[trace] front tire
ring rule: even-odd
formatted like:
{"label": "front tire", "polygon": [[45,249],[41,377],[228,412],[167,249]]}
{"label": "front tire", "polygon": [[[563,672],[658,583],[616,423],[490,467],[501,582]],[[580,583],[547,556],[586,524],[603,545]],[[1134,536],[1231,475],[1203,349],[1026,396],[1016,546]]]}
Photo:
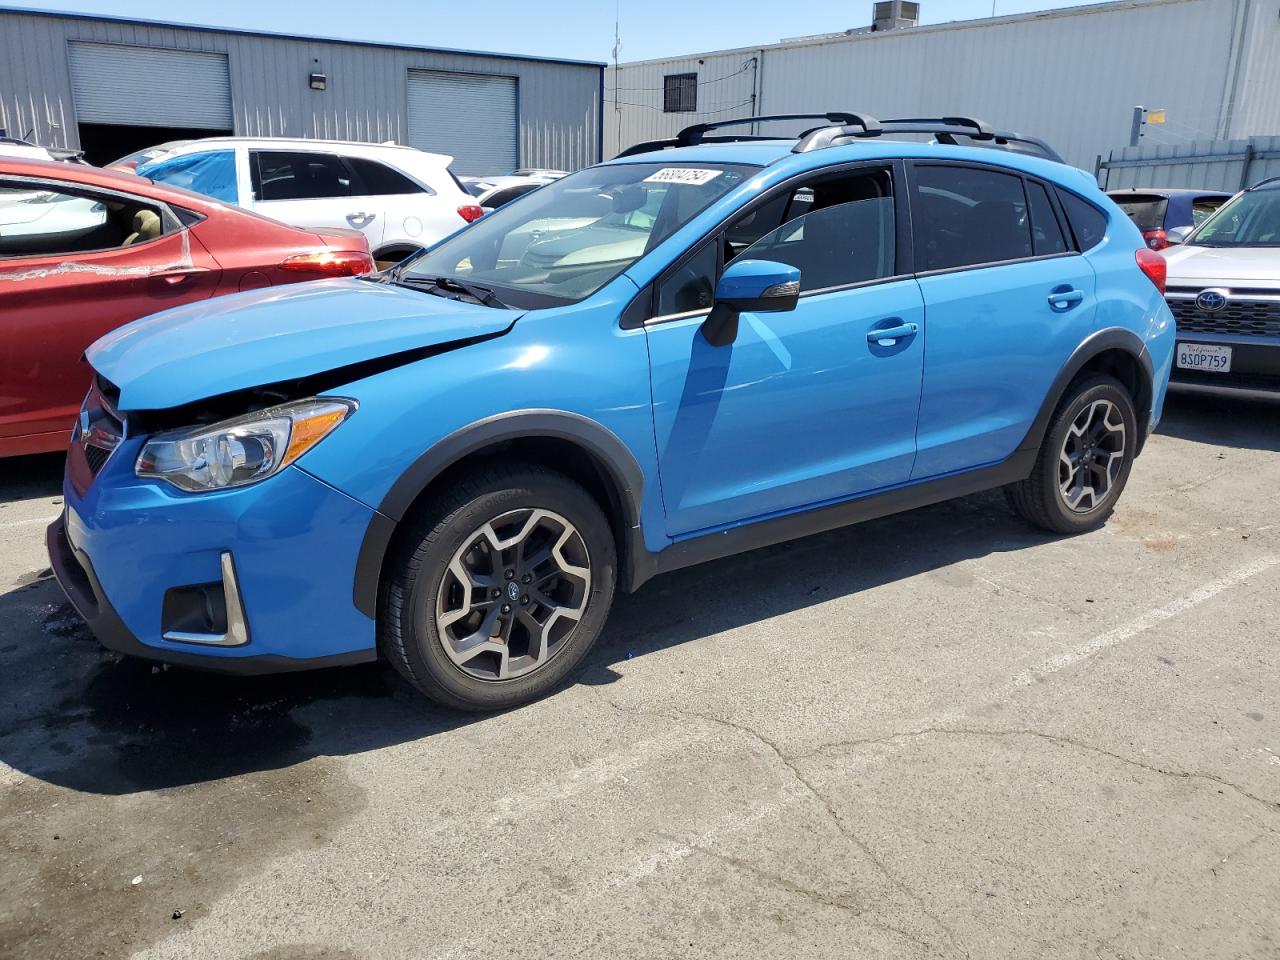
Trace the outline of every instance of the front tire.
{"label": "front tire", "polygon": [[1010,505],[1026,520],[1049,531],[1066,534],[1081,533],[1101,525],[1110,516],[1127,480],[1137,448],[1138,419],[1132,398],[1120,382],[1107,375],[1092,375],[1073,384],[1059,405],[1049,425],[1030,477],[1005,488]]}
{"label": "front tire", "polygon": [[616,587],[616,548],[607,518],[590,494],[571,479],[533,463],[481,469],[466,475],[418,516],[400,540],[383,584],[379,618],[379,645],[389,661],[416,689],[445,706],[472,711],[503,710],[535,700],[557,688],[576,668],[596,640],[606,620]]}

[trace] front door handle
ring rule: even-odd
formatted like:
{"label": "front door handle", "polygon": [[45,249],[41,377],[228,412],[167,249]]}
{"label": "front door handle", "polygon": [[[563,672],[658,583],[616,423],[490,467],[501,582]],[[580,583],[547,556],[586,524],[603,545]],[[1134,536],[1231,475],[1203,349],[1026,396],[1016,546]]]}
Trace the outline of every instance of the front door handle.
{"label": "front door handle", "polygon": [[1081,303],[1084,299],[1085,294],[1081,291],[1065,285],[1053,290],[1047,298],[1049,306],[1056,312],[1064,312]]}
{"label": "front door handle", "polygon": [[898,340],[915,336],[919,330],[919,325],[913,321],[895,326],[883,328],[876,328],[867,332],[867,342],[883,346],[893,346]]}
{"label": "front door handle", "polygon": [[151,275],[160,279],[168,285],[173,286],[181,284],[188,278],[209,272],[208,268],[192,266],[183,268],[174,268],[158,272]]}

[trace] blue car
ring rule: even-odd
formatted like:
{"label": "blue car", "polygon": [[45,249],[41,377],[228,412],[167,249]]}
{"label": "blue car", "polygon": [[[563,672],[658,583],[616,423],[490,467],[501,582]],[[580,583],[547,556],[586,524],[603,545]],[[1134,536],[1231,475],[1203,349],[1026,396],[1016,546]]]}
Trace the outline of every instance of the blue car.
{"label": "blue car", "polygon": [[255,291],[169,310],[110,333],[86,353],[95,375],[68,452],[64,514],[47,531],[52,564],[67,595],[106,647],[135,656],[247,674],[386,659],[423,693],[455,709],[494,710],[525,703],[563,683],[600,635],[615,593],[695,563],[999,486],[1015,510],[1040,528],[1067,535],[1096,527],[1109,516],[1162,409],[1174,346],[1174,321],[1162,296],[1164,261],[1085,173],[1062,164],[1046,145],[966,119],[883,121],[833,113],[796,140],[734,135],[707,124],[548,184],[384,274]]}

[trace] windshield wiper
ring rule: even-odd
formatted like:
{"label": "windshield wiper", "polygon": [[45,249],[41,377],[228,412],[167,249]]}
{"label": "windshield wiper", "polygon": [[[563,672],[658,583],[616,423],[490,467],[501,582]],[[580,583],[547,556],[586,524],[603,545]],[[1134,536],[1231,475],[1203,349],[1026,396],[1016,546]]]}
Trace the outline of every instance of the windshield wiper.
{"label": "windshield wiper", "polygon": [[491,289],[475,284],[468,283],[447,277],[415,276],[398,275],[392,282],[419,289],[441,296],[448,292],[462,294],[485,306],[503,309],[508,309],[507,305],[500,300]]}

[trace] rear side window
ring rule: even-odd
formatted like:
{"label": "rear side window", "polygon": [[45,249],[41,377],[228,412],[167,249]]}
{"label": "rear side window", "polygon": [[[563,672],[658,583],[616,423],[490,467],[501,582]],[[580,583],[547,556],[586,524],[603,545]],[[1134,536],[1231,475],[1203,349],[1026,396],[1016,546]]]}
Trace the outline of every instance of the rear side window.
{"label": "rear side window", "polygon": [[1069,246],[1046,189],[1042,183],[1028,180],[1026,184],[1027,197],[1030,211],[1035,254],[1039,256],[1058,254],[1068,252]]}
{"label": "rear side window", "polygon": [[1168,205],[1167,198],[1155,195],[1139,195],[1124,194],[1111,197],[1133,222],[1144,232],[1163,229]]}
{"label": "rear side window", "polygon": [[915,194],[912,219],[916,226],[917,252],[921,270],[940,270],[1023,259],[1033,256],[1032,237],[1021,177],[981,168],[944,165],[916,165],[915,170]]}
{"label": "rear side window", "polygon": [[1068,191],[1059,189],[1057,193],[1075,237],[1078,249],[1082,251],[1090,249],[1102,241],[1105,235],[1107,224],[1107,216],[1091,204]]}
{"label": "rear side window", "polygon": [[122,195],[100,195],[51,189],[42,184],[15,182],[0,183],[0,259],[11,257],[61,257],[80,253],[130,247],[158,239],[166,234],[162,210],[151,203]]}
{"label": "rear side window", "polygon": [[351,167],[356,179],[353,189],[353,193],[364,196],[413,194],[425,192],[424,188],[397,171],[380,162],[360,157],[347,157],[346,161]]}
{"label": "rear side window", "polygon": [[156,182],[179,187],[232,204],[237,203],[236,172],[234,150],[219,150],[187,154],[165,160],[140,165],[135,171],[138,175]]}
{"label": "rear side window", "polygon": [[269,201],[345,197],[351,195],[351,175],[338,156],[330,154],[305,151],[252,151],[250,157],[251,174],[255,199],[259,201]]}
{"label": "rear side window", "polygon": [[1200,197],[1193,202],[1192,209],[1193,225],[1198,226],[1210,216],[1225,202],[1226,198],[1218,197]]}

